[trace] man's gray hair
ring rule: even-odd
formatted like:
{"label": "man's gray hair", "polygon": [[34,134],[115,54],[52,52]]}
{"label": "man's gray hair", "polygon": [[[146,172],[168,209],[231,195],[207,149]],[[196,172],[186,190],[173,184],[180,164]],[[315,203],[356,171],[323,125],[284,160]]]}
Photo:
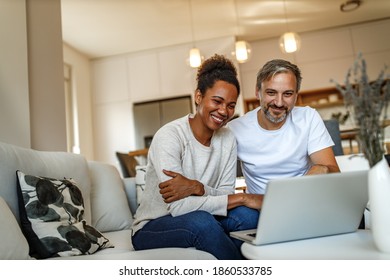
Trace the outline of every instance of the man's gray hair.
{"label": "man's gray hair", "polygon": [[285,73],[289,72],[293,73],[296,78],[297,84],[296,92],[299,92],[301,84],[302,78],[300,69],[294,64],[288,61],[280,59],[273,59],[275,60],[268,61],[259,71],[257,75],[256,86],[257,90],[261,90],[261,84],[265,81],[277,74],[281,73]]}

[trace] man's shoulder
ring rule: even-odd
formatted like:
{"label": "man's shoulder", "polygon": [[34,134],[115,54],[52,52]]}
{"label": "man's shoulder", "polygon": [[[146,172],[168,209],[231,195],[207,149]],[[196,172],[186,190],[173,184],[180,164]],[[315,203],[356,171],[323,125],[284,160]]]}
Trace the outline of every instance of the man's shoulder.
{"label": "man's shoulder", "polygon": [[248,112],[243,115],[232,120],[228,123],[228,127],[233,129],[242,127],[243,126],[247,125],[254,119],[257,114],[257,109],[255,109],[253,110]]}
{"label": "man's shoulder", "polygon": [[316,112],[316,109],[313,108],[309,106],[295,106],[293,110],[293,113],[300,114],[312,114]]}
{"label": "man's shoulder", "polygon": [[317,110],[311,107],[307,106],[303,107],[297,106],[292,110],[292,113],[293,119],[297,119],[295,120],[302,119],[306,119],[311,120],[315,115],[319,115],[318,114]]}
{"label": "man's shoulder", "polygon": [[216,136],[217,134],[220,137],[227,139],[235,139],[234,135],[231,129],[229,129],[231,128],[226,126],[224,127],[223,127],[217,130]]}
{"label": "man's shoulder", "polygon": [[316,126],[322,119],[320,115],[317,111],[317,110],[308,106],[304,106],[306,107],[294,107],[294,108],[291,115],[291,125],[299,128],[305,130],[310,130],[313,125]]}

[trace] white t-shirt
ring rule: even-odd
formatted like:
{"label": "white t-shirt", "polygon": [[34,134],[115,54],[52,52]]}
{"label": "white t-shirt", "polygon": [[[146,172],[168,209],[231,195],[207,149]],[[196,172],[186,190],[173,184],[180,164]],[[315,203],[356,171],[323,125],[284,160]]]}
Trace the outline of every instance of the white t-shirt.
{"label": "white t-shirt", "polygon": [[309,155],[315,152],[334,145],[334,144],[320,116],[316,110],[309,107],[294,107],[288,116],[284,125],[279,130],[267,130],[262,128],[257,121],[257,113],[260,107],[247,113],[242,117],[232,120],[228,125],[234,134],[237,140],[238,158],[242,163],[242,169],[249,193],[255,193],[264,194],[268,180],[276,178],[302,176],[308,171],[311,166]]}

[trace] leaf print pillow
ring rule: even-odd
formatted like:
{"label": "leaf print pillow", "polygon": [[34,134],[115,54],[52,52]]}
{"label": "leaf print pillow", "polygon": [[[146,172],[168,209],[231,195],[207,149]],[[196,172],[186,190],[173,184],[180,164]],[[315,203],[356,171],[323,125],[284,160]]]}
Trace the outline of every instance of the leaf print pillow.
{"label": "leaf print pillow", "polygon": [[88,224],[83,218],[84,210],[84,206],[82,194],[75,181],[71,179],[56,179],[24,174],[25,173],[17,170],[19,210],[22,230],[30,246],[30,256],[40,259],[62,256],[69,256],[85,254],[92,254],[101,249],[114,246],[97,230]]}

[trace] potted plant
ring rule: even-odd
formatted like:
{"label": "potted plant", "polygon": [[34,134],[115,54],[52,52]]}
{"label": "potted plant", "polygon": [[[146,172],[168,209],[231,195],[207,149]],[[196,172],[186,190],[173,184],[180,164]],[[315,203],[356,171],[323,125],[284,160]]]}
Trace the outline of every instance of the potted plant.
{"label": "potted plant", "polygon": [[380,72],[376,80],[370,81],[367,72],[367,67],[365,59],[359,54],[353,66],[348,71],[346,77],[344,87],[336,82],[336,87],[343,95],[345,107],[350,111],[354,119],[358,129],[358,140],[363,153],[368,162],[371,168],[382,159],[385,152],[384,143],[384,124],[383,120],[387,120],[387,110],[390,99],[390,80],[385,77],[386,67]]}
{"label": "potted plant", "polygon": [[378,249],[384,252],[390,252],[390,171],[389,166],[385,158],[384,137],[385,120],[387,119],[387,110],[390,98],[390,79],[385,77],[386,66],[380,73],[376,80],[370,82],[367,72],[367,67],[366,62],[360,53],[352,68],[348,71],[344,86],[337,84],[336,86],[343,96],[345,105],[351,112],[358,128],[358,140],[362,149],[363,154],[368,161],[370,168],[368,175],[368,184],[369,206],[367,207],[370,211],[371,227],[374,241]]}

